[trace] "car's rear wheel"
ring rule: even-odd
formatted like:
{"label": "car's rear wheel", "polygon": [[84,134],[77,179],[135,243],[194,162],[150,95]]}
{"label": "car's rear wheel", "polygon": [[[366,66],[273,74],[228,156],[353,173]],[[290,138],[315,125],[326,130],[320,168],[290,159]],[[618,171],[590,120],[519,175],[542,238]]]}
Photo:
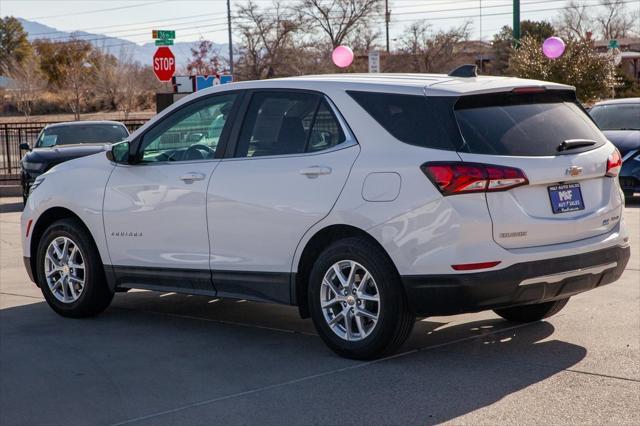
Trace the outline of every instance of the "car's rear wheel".
{"label": "car's rear wheel", "polygon": [[91,237],[79,221],[72,219],[63,219],[52,223],[44,233],[38,245],[37,258],[37,273],[38,283],[48,304],[60,315],[79,318],[96,315],[108,307],[113,297],[113,293],[109,289],[105,280],[103,268],[98,251]]}
{"label": "car's rear wheel", "polygon": [[309,304],[312,318],[318,332],[327,345],[341,356],[357,359],[371,359],[391,353],[403,344],[413,328],[415,317],[410,310],[396,270],[380,248],[366,239],[354,237],[341,240],[333,244],[320,254],[310,274]]}
{"label": "car's rear wheel", "polygon": [[494,310],[494,312],[503,318],[515,322],[520,322],[524,323],[538,321],[552,316],[558,313],[569,302],[569,297],[561,300],[534,304],[498,309]]}

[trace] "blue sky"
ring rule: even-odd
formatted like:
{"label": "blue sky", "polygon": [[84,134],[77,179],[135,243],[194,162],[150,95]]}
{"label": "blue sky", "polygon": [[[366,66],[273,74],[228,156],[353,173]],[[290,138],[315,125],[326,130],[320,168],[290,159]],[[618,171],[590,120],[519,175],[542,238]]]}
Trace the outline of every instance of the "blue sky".
{"label": "blue sky", "polygon": [[[64,31],[82,30],[126,39],[140,44],[151,41],[151,29],[176,29],[177,41],[192,41],[202,37],[220,43],[226,43],[226,0],[8,0],[0,0],[0,16],[12,15],[39,22]],[[472,38],[479,38],[481,27],[483,39],[490,39],[499,28],[512,22],[511,10],[512,0],[388,0],[392,11],[391,38],[399,36],[404,28],[416,20],[424,19],[438,29],[459,25],[468,19],[471,23]],[[521,19],[545,19],[553,22],[567,3],[563,0],[521,0]],[[253,0],[258,4],[266,6],[271,5],[271,0]],[[383,34],[384,26],[381,18],[376,24]],[[243,1],[232,1],[232,11],[239,4],[247,3]],[[589,5],[596,5],[598,0],[582,0]],[[480,5],[484,16],[480,19]]]}

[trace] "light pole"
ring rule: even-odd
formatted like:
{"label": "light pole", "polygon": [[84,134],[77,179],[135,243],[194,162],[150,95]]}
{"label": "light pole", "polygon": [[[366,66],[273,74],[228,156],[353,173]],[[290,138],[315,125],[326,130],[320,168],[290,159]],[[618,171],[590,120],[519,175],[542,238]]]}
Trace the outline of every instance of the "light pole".
{"label": "light pole", "polygon": [[231,17],[231,13],[230,0],[227,0],[227,8],[228,28],[228,32],[229,54],[229,69],[231,74],[233,75],[233,69],[234,65],[233,64],[233,47],[232,36]]}
{"label": "light pole", "polygon": [[520,0],[513,0],[513,33],[514,45],[519,45],[520,41],[521,34],[520,27]]}
{"label": "light pole", "polygon": [[386,50],[388,54],[390,50],[389,32],[389,30],[390,12],[388,6],[388,0],[385,0],[385,16],[386,36]]}

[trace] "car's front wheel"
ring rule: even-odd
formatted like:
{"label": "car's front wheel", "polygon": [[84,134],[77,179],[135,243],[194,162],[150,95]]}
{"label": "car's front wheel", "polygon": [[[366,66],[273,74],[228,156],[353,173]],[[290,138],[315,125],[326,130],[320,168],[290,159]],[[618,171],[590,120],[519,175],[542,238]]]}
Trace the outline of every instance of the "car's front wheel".
{"label": "car's front wheel", "polygon": [[343,239],[333,244],[321,253],[310,274],[309,304],[312,318],[319,334],[328,346],[341,356],[357,359],[370,359],[394,352],[406,340],[414,325],[415,317],[410,310],[396,270],[380,248],[366,239],[357,237]]}
{"label": "car's front wheel", "polygon": [[52,223],[44,233],[38,245],[37,256],[37,273],[38,283],[48,304],[60,315],[79,318],[96,315],[108,307],[113,297],[113,293],[109,289],[105,280],[103,268],[98,251],[92,239],[82,224],[78,220],[70,219],[63,219]]}
{"label": "car's front wheel", "polygon": [[569,298],[548,302],[526,305],[493,310],[494,312],[503,318],[515,322],[520,322],[524,323],[538,321],[556,314],[568,303]]}

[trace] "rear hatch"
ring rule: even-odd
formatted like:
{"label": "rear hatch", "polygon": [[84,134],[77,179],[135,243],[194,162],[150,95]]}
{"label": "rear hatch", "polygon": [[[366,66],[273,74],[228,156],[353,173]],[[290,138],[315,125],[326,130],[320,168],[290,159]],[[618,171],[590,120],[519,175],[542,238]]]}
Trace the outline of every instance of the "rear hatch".
{"label": "rear hatch", "polygon": [[523,88],[511,92],[461,96],[455,104],[455,115],[462,137],[462,146],[458,151],[462,161],[512,167],[522,170],[529,183],[504,191],[486,192],[488,207],[493,224],[493,239],[504,248],[521,248],[571,242],[606,233],[616,226],[622,212],[622,203],[615,177],[606,176],[608,167],[612,169],[610,174],[614,175],[619,168],[617,153],[576,101],[572,91],[552,91],[539,88]]}

